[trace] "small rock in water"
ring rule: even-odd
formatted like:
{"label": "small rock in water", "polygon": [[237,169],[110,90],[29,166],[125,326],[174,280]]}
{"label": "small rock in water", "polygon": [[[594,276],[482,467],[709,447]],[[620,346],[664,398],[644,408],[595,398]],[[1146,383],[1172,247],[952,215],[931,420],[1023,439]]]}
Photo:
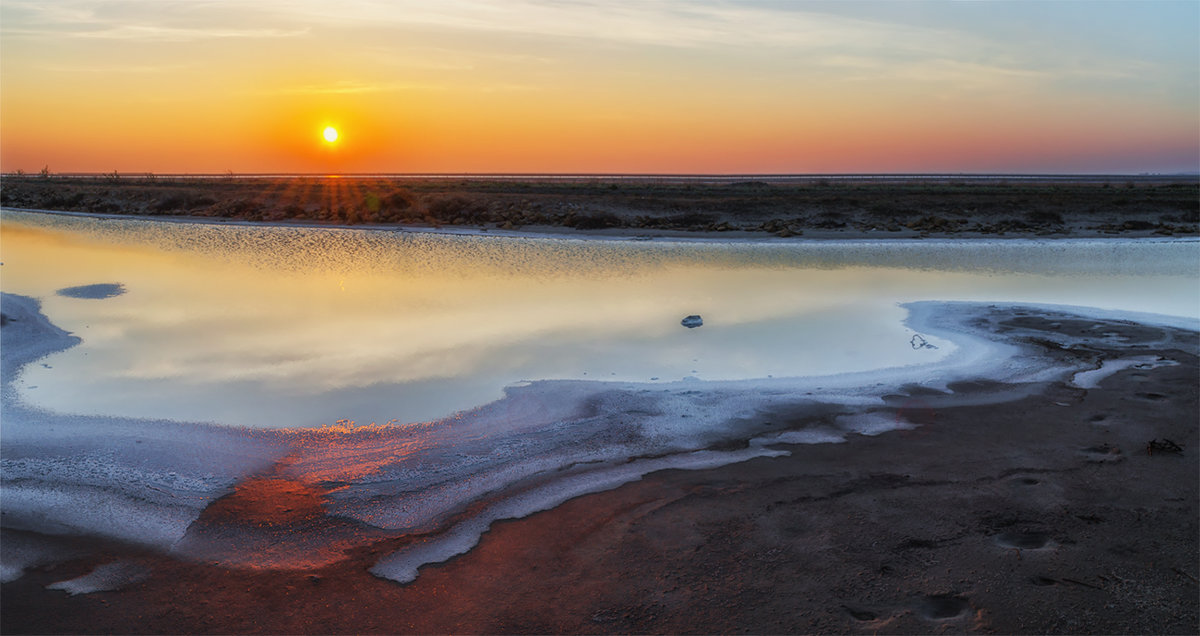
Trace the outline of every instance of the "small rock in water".
{"label": "small rock in water", "polygon": [[700,315],[690,315],[681,320],[681,325],[688,328],[693,328],[698,327],[703,325],[703,321]]}
{"label": "small rock in water", "polygon": [[938,347],[929,342],[919,334],[914,334],[909,343],[914,350],[925,349],[938,349]]}

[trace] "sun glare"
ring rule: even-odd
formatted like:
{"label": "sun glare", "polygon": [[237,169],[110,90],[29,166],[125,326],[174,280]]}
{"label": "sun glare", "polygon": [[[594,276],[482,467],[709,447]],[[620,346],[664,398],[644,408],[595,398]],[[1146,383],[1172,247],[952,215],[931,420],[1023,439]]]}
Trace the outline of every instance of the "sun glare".
{"label": "sun glare", "polygon": [[338,138],[339,134],[337,130],[331,126],[327,127],[323,130],[323,137],[326,142],[331,143],[335,142]]}

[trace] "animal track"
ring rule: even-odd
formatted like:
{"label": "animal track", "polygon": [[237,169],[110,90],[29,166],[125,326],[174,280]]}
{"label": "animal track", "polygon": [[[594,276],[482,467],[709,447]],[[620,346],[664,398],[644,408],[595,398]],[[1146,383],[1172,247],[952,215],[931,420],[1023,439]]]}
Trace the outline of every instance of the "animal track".
{"label": "animal track", "polygon": [[1098,463],[1117,462],[1123,460],[1124,458],[1120,449],[1105,443],[1097,446],[1088,447],[1080,450],[1084,455],[1087,462],[1092,463]]}
{"label": "animal track", "polygon": [[843,608],[850,616],[859,621],[869,621],[874,620],[878,617],[875,613],[865,610],[857,609],[847,606],[843,606]]}
{"label": "animal track", "polygon": [[1046,546],[1049,541],[1049,537],[1046,533],[1038,531],[1018,532],[1010,532],[1001,532],[996,537],[996,542],[1000,545],[1007,548],[1023,549],[1038,549]]}
{"label": "animal track", "polygon": [[922,616],[930,620],[943,620],[952,619],[962,615],[969,607],[969,602],[967,598],[953,594],[927,596],[922,600],[917,609]]}

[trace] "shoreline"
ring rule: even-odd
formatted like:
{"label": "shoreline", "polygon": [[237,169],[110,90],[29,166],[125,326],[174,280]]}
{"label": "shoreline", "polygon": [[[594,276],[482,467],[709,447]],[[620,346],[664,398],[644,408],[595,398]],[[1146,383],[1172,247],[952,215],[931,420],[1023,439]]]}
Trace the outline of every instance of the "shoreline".
{"label": "shoreline", "polygon": [[[1186,632],[1196,628],[1195,579],[1187,567],[1196,563],[1197,456],[1198,452],[1196,331],[1147,326],[1116,316],[1081,315],[1015,305],[980,313],[984,323],[962,327],[1035,353],[1054,377],[1012,376],[1007,383],[959,376],[944,387],[900,383],[885,395],[883,410],[916,425],[874,435],[849,432],[842,443],[770,445],[788,453],[699,470],[657,470],[611,490],[586,494],[523,518],[494,521],[475,548],[444,563],[424,566],[415,582],[404,586],[371,576],[366,570],[410,540],[399,537],[345,543],[346,555],[329,563],[284,570],[231,569],[105,540],[67,540],[86,554],[57,564],[32,565],[25,576],[4,585],[3,632],[519,632],[864,631],[1101,631]],[[247,523],[267,524],[276,540],[300,531],[338,534],[357,531],[321,509],[329,494],[291,477],[277,465],[250,470],[237,489],[206,506],[200,523],[221,535]],[[114,591],[69,597],[46,587],[114,559],[134,564],[145,577]],[[785,430],[827,427],[838,420],[825,410],[768,403],[755,419],[778,421]],[[1074,387],[1064,369],[1100,368],[1133,355],[1169,357],[1173,365],[1128,365],[1099,380],[1100,389]],[[1148,438],[1180,441],[1183,453],[1158,456],[1143,451]],[[1043,591],[1052,584],[1078,612],[1058,612]],[[1144,566],[1150,545],[1171,563]],[[287,513],[272,506],[282,496],[298,503]]]}
{"label": "shoreline", "polygon": [[882,244],[901,242],[937,243],[942,241],[1051,242],[1102,242],[1120,240],[1132,240],[1154,242],[1200,242],[1200,231],[1195,235],[1166,235],[1147,232],[1072,234],[991,234],[847,231],[811,232],[796,236],[780,237],[768,233],[738,232],[649,231],[629,229],[618,229],[583,231],[553,226],[535,227],[507,230],[482,226],[464,226],[438,227],[413,225],[351,225],[292,220],[256,221],[207,217],[142,215],[62,211],[6,207],[0,207],[0,213],[11,212],[100,220],[120,220],[159,223],[205,225],[226,227],[322,229],[483,238],[635,242],[674,243],[705,243],[801,245],[805,243],[878,242]]}
{"label": "shoreline", "polygon": [[555,181],[474,178],[446,179],[369,176],[323,177],[268,177],[240,180],[100,179],[62,177],[44,178],[5,176],[0,193],[3,208],[161,218],[207,219],[414,231],[552,234],[584,237],[729,238],[760,240],[805,238],[1052,237],[1095,237],[1200,236],[1200,181],[1192,177],[1135,180],[999,182],[936,179],[912,181],[820,179],[814,182],[774,182],[758,180],[698,182],[606,179]]}

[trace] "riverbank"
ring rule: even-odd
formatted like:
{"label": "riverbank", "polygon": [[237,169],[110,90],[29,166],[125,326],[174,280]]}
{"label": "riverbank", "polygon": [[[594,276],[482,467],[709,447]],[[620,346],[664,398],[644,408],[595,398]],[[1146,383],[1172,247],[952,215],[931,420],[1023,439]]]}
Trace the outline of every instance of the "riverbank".
{"label": "riverbank", "polygon": [[965,177],[898,180],[830,178],[810,181],[624,179],[584,178],[573,180],[346,177],[170,178],[116,176],[105,178],[4,176],[0,186],[0,205],[11,208],[194,220],[239,221],[365,227],[563,234],[574,236],[767,238],[1082,237],[1200,236],[1200,184],[1195,177],[1122,178],[1081,178],[1074,180],[973,180]]}
{"label": "riverbank", "polygon": [[[94,538],[54,539],[5,529],[5,546],[50,541],[60,557],[29,565],[24,576],[3,585],[3,633],[516,633],[873,632],[926,633],[938,631],[1020,633],[1069,632],[1186,633],[1196,632],[1198,540],[1198,337],[1197,332],[1046,308],[982,308],[962,327],[1021,348],[1025,360],[1041,361],[1003,382],[969,377],[946,385],[908,383],[891,391],[873,414],[904,425],[885,434],[847,434],[843,443],[770,444],[788,453],[703,470],[661,470],[609,491],[588,494],[525,518],[495,523],[472,551],[443,563],[424,566],[415,582],[404,586],[369,573],[379,561],[412,542],[405,536],[358,541],[333,563],[289,569],[233,568]],[[195,524],[218,536],[254,526],[277,541],[340,532],[349,522],[323,513],[324,487],[288,478],[288,462],[278,462],[206,507]],[[748,426],[803,431],[835,426],[839,412],[799,405],[764,408]],[[50,587],[117,560],[120,589],[72,596]],[[1047,380],[1042,371],[1071,368]]]}

